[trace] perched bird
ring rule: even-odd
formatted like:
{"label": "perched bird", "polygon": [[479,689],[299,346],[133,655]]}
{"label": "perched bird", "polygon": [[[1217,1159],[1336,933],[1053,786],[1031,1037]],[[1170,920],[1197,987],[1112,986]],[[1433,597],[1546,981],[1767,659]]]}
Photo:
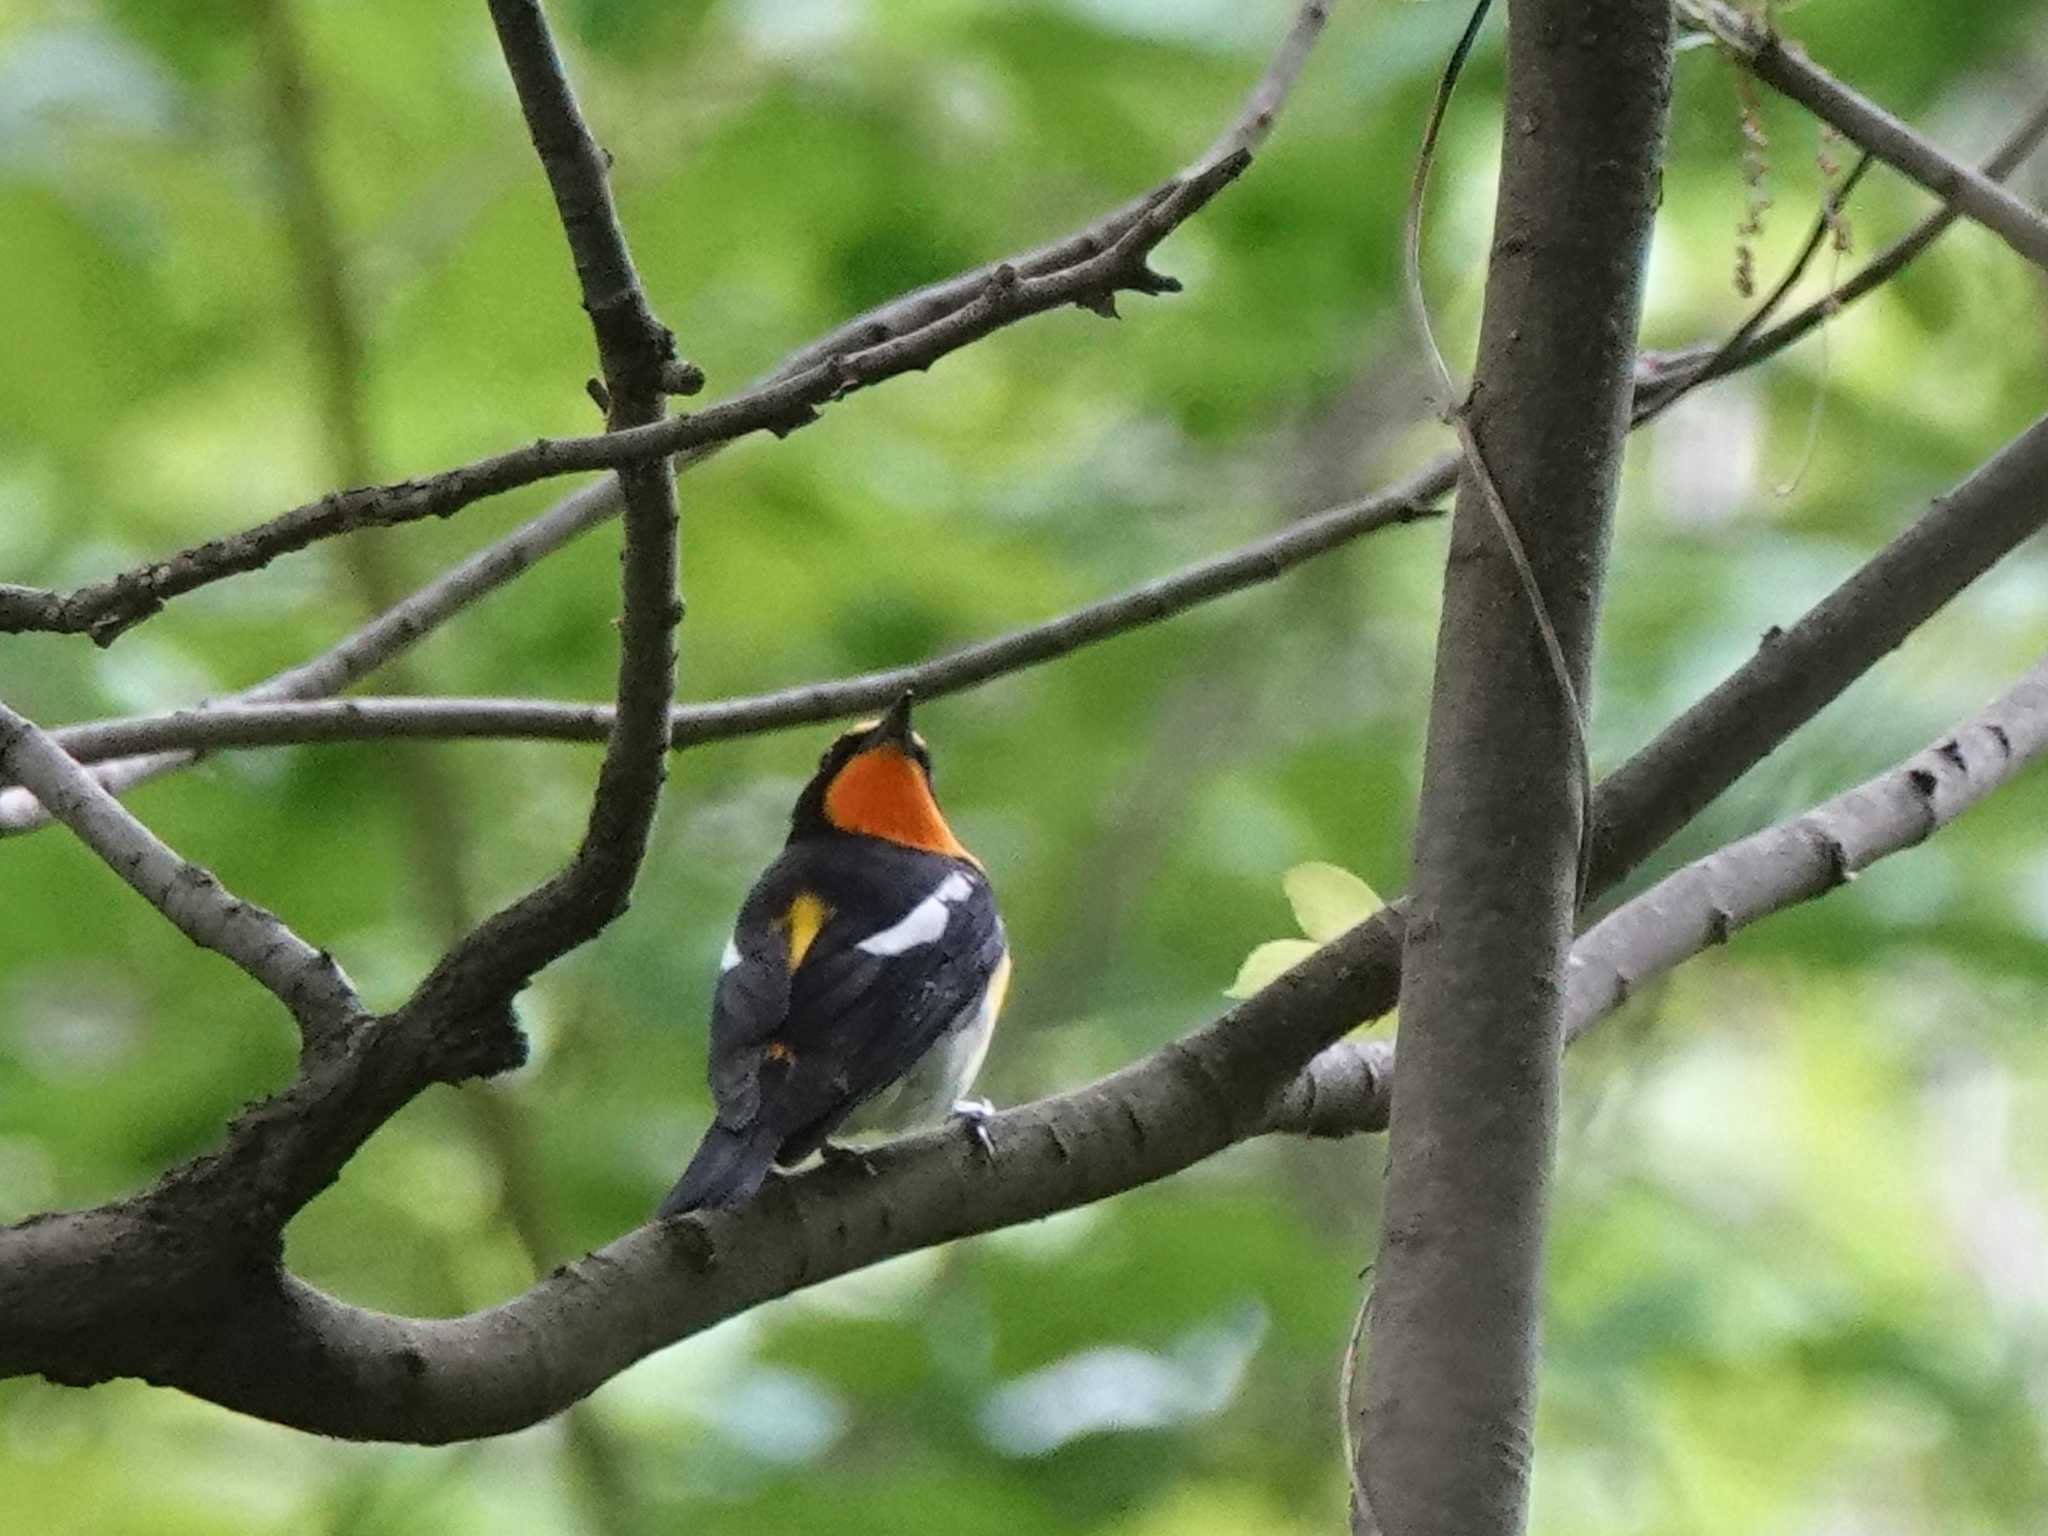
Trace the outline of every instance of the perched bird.
{"label": "perched bird", "polygon": [[658,1213],[664,1218],[702,1207],[731,1208],[751,1199],[774,1164],[798,1163],[840,1130],[897,1130],[955,1113],[985,1116],[988,1107],[959,1102],[980,1069],[1011,973],[1004,932],[986,872],[949,829],[933,794],[929,750],[910,725],[911,697],[906,693],[884,717],[837,738],[795,804],[788,843],[748,894],[724,956],[712,1008],[708,1070],[717,1117]]}

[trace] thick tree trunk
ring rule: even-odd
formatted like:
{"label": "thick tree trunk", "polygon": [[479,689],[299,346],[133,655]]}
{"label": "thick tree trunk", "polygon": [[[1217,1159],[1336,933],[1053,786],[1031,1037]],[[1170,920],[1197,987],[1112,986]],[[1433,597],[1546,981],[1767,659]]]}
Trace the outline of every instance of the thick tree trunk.
{"label": "thick tree trunk", "polygon": [[[1386,1536],[1506,1536],[1522,1529],[1526,1513],[1542,1244],[1561,1049],[1560,982],[1574,915],[1582,805],[1579,762],[1566,702],[1495,514],[1469,467],[1455,511],[1421,800],[1381,1251],[1374,1274],[1358,1468],[1370,1512]],[[1669,70],[1671,18],[1667,0],[1514,0],[1510,11],[1503,167],[1470,424],[1530,562],[1577,694],[1583,700],[1627,408],[1644,258],[1657,183]]]}

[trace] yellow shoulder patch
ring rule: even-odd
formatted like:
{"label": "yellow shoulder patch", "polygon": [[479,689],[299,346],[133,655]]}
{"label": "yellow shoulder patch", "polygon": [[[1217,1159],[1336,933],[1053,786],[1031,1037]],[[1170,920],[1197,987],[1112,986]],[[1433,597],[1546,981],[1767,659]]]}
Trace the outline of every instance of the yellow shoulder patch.
{"label": "yellow shoulder patch", "polygon": [[1012,969],[1011,958],[1006,948],[990,979],[985,992],[986,1006],[992,1022],[1001,1013],[1010,984]]}
{"label": "yellow shoulder patch", "polygon": [[833,909],[812,891],[799,891],[779,923],[788,933],[788,968],[792,973],[799,967],[818,934],[833,915]]}

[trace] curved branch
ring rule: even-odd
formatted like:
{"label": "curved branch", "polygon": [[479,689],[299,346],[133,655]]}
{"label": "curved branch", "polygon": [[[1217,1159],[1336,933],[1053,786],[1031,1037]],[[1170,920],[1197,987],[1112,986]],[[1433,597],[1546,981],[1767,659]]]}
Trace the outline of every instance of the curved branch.
{"label": "curved branch", "polygon": [[[37,1267],[92,1252],[106,1212],[51,1217],[0,1235],[0,1371],[42,1370],[85,1382],[146,1367],[153,1379],[289,1424],[352,1437],[439,1441],[512,1429],[560,1409],[634,1359],[754,1303],[903,1251],[1050,1213],[1170,1175],[1239,1138],[1277,1127],[1382,1123],[1385,1095],[1337,1097],[1337,1083],[1371,1084],[1372,1041],[1358,1044],[1362,1063],[1326,1062],[1320,1107],[1295,1075],[1357,1024],[1392,1007],[1399,984],[1407,906],[1399,902],[1339,938],[1222,1018],[1091,1087],[995,1117],[993,1165],[956,1132],[905,1140],[877,1153],[875,1180],[828,1168],[801,1176],[749,1211],[634,1232],[500,1306],[467,1318],[419,1322],[358,1310],[289,1281],[212,1309],[210,1331],[179,1333],[177,1358],[162,1359],[163,1328],[132,1300],[81,1325],[78,1288],[34,1285]],[[1926,592],[1868,580],[1869,565],[1805,620],[1792,626],[1596,790],[1595,894],[1616,880],[1896,642],[1865,610],[1927,606]],[[236,1126],[222,1159],[249,1158],[295,1202],[333,1176],[351,1145],[414,1092],[402,1039],[364,1042],[364,1055]],[[2044,419],[1915,524],[1966,542],[1980,520],[2011,527],[2017,501],[2036,528],[2048,515],[2048,419]],[[1710,726],[1739,743],[1693,760]]]}
{"label": "curved branch", "polygon": [[[175,1369],[174,1384],[231,1407],[327,1434],[432,1443],[511,1431],[558,1412],[642,1357],[760,1303],[896,1254],[1026,1221],[1152,1182],[1242,1137],[1278,1132],[1335,1136],[1384,1130],[1390,1109],[1394,1047],[1384,1040],[1338,1040],[1251,1115],[1231,1112],[1252,1051],[1344,1006],[1347,989],[1392,983],[1369,954],[1399,949],[1403,918],[1391,908],[1196,1035],[1082,1091],[1000,1113],[989,1122],[994,1158],[952,1128],[898,1141],[872,1154],[873,1174],[827,1165],[781,1181],[748,1210],[641,1228],[565,1267],[506,1304],[451,1320],[403,1319],[352,1306],[291,1280]],[[1626,994],[1616,969],[1640,982],[1774,910],[1826,893],[1852,872],[1921,841],[2048,751],[2048,661],[1995,704],[1918,757],[1790,822],[1738,842],[1672,876],[1580,937],[1569,960],[1568,1039],[1577,1039]]]}
{"label": "curved branch", "polygon": [[40,729],[0,703],[0,772],[22,783],[119,876],[193,942],[230,960],[292,1011],[308,1048],[322,1048],[342,1038],[367,1012],[332,955],[305,942],[274,914],[231,893],[210,871],[183,858],[151,832]]}

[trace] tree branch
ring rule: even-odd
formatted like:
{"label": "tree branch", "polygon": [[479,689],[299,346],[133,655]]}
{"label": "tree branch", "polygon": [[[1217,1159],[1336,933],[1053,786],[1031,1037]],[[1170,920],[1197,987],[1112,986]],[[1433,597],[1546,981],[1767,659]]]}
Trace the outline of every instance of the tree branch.
{"label": "tree branch", "polygon": [[[1371,533],[1440,515],[1430,503],[1450,489],[1455,461],[1442,461],[1386,491],[1312,515],[1242,547],[1068,613],[921,663],[703,704],[678,706],[670,711],[670,745],[679,748],[828,721],[888,703],[908,688],[930,700],[1049,661],[1273,579],[1330,550]],[[609,731],[613,712],[606,706],[533,700],[360,697],[296,705],[225,705],[67,727],[56,738],[82,761],[175,748],[210,750],[293,742],[404,738],[527,737],[561,740],[601,740]]]}
{"label": "tree branch", "polygon": [[1837,129],[1850,141],[1879,158],[1984,227],[2036,265],[2048,269],[2048,219],[1982,173],[1950,157],[1905,124],[1845,85],[1776,35],[1763,19],[1750,16],[1719,0],[1682,0],[1685,10],[1761,79]]}
{"label": "tree branch", "polygon": [[[1210,149],[1161,186],[1111,211],[1069,237],[885,302],[792,353],[755,385],[756,390],[801,376],[841,356],[910,333],[950,315],[982,294],[996,269],[1007,265],[1026,278],[1060,272],[1115,245],[1164,194],[1217,172],[1230,157],[1254,151],[1264,142],[1328,16],[1325,0],[1306,0],[1275,57],[1232,122]],[[470,604],[498,589],[620,509],[616,481],[608,480],[572,494],[434,581],[320,656],[234,696],[242,704],[330,697],[406,650]],[[191,763],[194,754],[176,753],[101,767],[101,781],[122,790]],[[34,830],[49,821],[31,797],[0,788],[0,836]],[[0,586],[0,633],[11,627],[6,615],[39,611],[58,595],[39,589]],[[674,466],[679,473],[715,454],[724,444],[712,443],[679,455]]]}
{"label": "tree branch", "polygon": [[[1634,411],[1636,425],[1655,419],[1691,390],[1788,347],[1903,270],[1962,216],[1956,205],[1947,202],[1865,264],[1852,277],[1802,309],[1775,324],[1766,323],[1798,281],[1832,227],[1834,214],[1873,159],[1867,151],[1831,198],[1785,277],[1718,348],[1685,356],[1683,363],[1645,388],[1639,385]],[[2043,102],[2009,134],[1982,166],[1984,176],[2000,182],[2018,168],[2048,132],[2048,102]]]}
{"label": "tree branch", "polygon": [[[568,500],[448,574],[321,658],[217,705],[62,727],[52,735],[82,763],[175,747],[173,756],[100,769],[124,775],[115,792],[213,749],[378,739],[505,736],[563,740],[602,740],[612,721],[606,706],[515,700],[359,699],[265,708],[265,700],[324,699],[366,676],[461,608],[502,584],[614,511],[610,482]],[[1458,456],[1439,456],[1400,485],[1095,605],[927,663],[705,705],[678,707],[671,716],[675,747],[821,721],[886,703],[908,685],[931,697],[971,686],[1276,576],[1293,565],[1385,525],[1372,509],[1398,509],[1405,498],[1418,517],[1455,484]],[[1684,366],[1652,368],[1647,354],[1639,363],[1633,424],[1643,425],[1704,384],[1769,358],[1903,270],[1961,217],[1946,204],[1886,248],[1840,287],[1774,326],[1764,324],[1804,265],[1796,261],[1783,283],[1718,347],[1689,354]],[[2023,120],[1984,163],[1984,174],[2001,179],[2014,171],[2048,133],[2048,101]],[[0,787],[0,837],[32,830],[46,821],[30,795]],[[1233,143],[1256,116],[1251,110],[1219,143]]]}
{"label": "tree branch", "polygon": [[[329,698],[409,652],[417,643],[473,603],[499,589],[578,536],[615,516],[621,506],[615,477],[582,489],[437,577],[321,654],[234,695],[226,702],[247,704]],[[196,761],[196,753],[174,752],[106,764],[94,770],[103,783],[117,794]],[[26,833],[49,823],[32,796],[0,788],[0,836]]]}
{"label": "tree branch", "polygon": [[[0,632],[88,633],[103,645],[161,609],[165,600],[354,529],[445,517],[476,501],[554,476],[624,466],[664,455],[701,456],[761,429],[782,435],[815,419],[816,408],[902,373],[927,369],[942,357],[1018,319],[1073,304],[1113,317],[1115,292],[1126,289],[1147,294],[1178,292],[1180,285],[1145,265],[1152,250],[1241,172],[1267,137],[1329,16],[1329,0],[1307,0],[1240,112],[1205,154],[1164,183],[1063,239],[912,292],[867,312],[797,351],[743,394],[705,412],[671,419],[642,432],[548,440],[422,479],[337,492],[250,528],[69,592],[0,583]],[[576,257],[614,306],[593,324],[638,323],[613,272],[593,250]],[[619,509],[613,502],[568,536]],[[581,223],[588,211],[579,203],[573,216]]]}
{"label": "tree branch", "polygon": [[183,858],[158,838],[37,727],[0,703],[0,771],[33,791],[41,802],[123,880],[193,942],[230,960],[291,1010],[308,1050],[324,1049],[339,1041],[366,1011],[331,954],[307,944],[274,914],[229,892],[210,871]]}
{"label": "tree branch", "polygon": [[[1069,653],[1267,580],[1366,533],[1438,513],[1431,505],[1455,482],[1458,459],[1446,454],[1397,486],[1304,520],[1272,535],[1081,609],[920,664],[670,710],[670,745],[677,748],[837,719],[885,703],[909,686],[925,697],[944,696]],[[266,695],[292,696],[301,677],[323,690],[346,685],[361,668],[305,668],[234,702],[63,727],[50,734],[77,761],[90,763],[171,748],[181,757],[217,750],[314,742],[497,737],[596,742],[608,738],[614,717],[610,706],[513,699],[357,698],[291,704],[259,702]],[[1838,663],[1852,678],[1870,664],[1869,647],[1893,645],[2039,524],[2022,482],[2046,466],[2030,432],[1986,464],[1958,495],[1953,510],[1912,529],[1800,623],[1826,631],[1851,621],[1869,631]],[[1713,695],[1688,716],[1698,729],[1671,751],[1684,757],[1709,739],[1725,740],[1745,769],[1753,759],[1730,729],[1748,705],[1740,691],[1721,702]],[[30,829],[35,799],[22,789],[0,789],[0,834]],[[1841,676],[1809,674],[1815,691],[1783,700],[1786,716],[1804,718],[1843,685]],[[1619,868],[1596,829],[1594,861]],[[1626,770],[1609,783],[1618,794],[1629,778]],[[1928,581],[1912,576],[1932,556]],[[145,768],[162,759],[131,759]]]}
{"label": "tree branch", "polygon": [[[1725,846],[1673,873],[1584,932],[1574,943],[1566,971],[1565,1040],[1570,1045],[1652,980],[1772,914],[1828,894],[1882,859],[1913,848],[2011,781],[2048,751],[2048,659],[2041,661],[2000,698],[1911,759],[1787,821]],[[1383,1131],[1390,1115],[1395,1047],[1384,1039],[1345,1039],[1317,1054],[1275,1103],[1267,1133],[1336,1137]]]}
{"label": "tree branch", "polygon": [[[828,1168],[804,1174],[747,1213],[630,1234],[498,1307],[461,1319],[423,1322],[356,1310],[272,1273],[196,1310],[190,1298],[215,1294],[162,1279],[184,1249],[159,1254],[163,1220],[138,1229],[107,1209],[45,1218],[0,1233],[0,1372],[40,1371],[83,1383],[133,1373],[296,1426],[357,1438],[442,1441],[512,1430],[561,1409],[643,1355],[764,1300],[903,1252],[1052,1213],[1173,1174],[1245,1135],[1337,1116],[1333,1071],[1359,1081],[1351,1067],[1324,1065],[1321,1107],[1312,1114],[1290,1083],[1311,1058],[1395,1002],[1407,908],[1401,901],[1334,941],[1246,1003],[1100,1083],[995,1117],[993,1165],[964,1136],[939,1132],[883,1148],[872,1181]],[[1869,580],[1869,565],[1805,620],[1793,625],[1597,790],[1594,892],[1614,882],[1710,799],[1896,642],[1860,610],[1939,605],[1911,582]],[[237,1123],[223,1152],[152,1200],[192,1187],[202,1212],[222,1203],[209,1179],[223,1170],[288,1213],[331,1179],[358,1142],[417,1090],[432,1043],[384,1031]],[[1973,524],[2047,520],[2048,418],[1923,516],[1912,536],[1973,542]],[[137,1284],[117,1296],[73,1283],[119,1242]],[[1689,750],[1712,722],[1741,746],[1712,754],[1694,777]],[[1961,584],[1965,565],[1949,563],[1942,576]]]}
{"label": "tree branch", "polygon": [[1911,759],[1799,816],[1736,842],[1679,870],[1604,918],[1574,945],[1565,1004],[1568,1036],[1576,1036],[1625,1001],[1634,989],[1770,914],[1829,893],[1881,859],[1917,845],[2003,785],[2048,749],[2048,659],[2044,659],[1990,706]]}
{"label": "tree branch", "polygon": [[[510,999],[538,969],[593,937],[625,908],[645,850],[666,772],[667,714],[673,697],[676,662],[674,632],[684,613],[677,595],[677,515],[672,479],[665,459],[623,466],[618,474],[624,507],[621,638],[615,713],[583,841],[562,871],[493,916],[452,948],[398,1013],[400,1027],[437,1031],[446,1021],[487,1019],[484,1056],[452,1064],[464,1076],[522,1062],[526,1045],[510,1015]],[[612,204],[607,179],[609,162],[581,118],[538,0],[490,0],[490,10],[534,145],[547,175],[569,244],[585,309],[591,319],[608,396],[610,433],[619,437],[659,422],[664,409],[666,371],[675,360],[674,338],[648,307]]]}
{"label": "tree branch", "polygon": [[1985,571],[2048,522],[2048,416],[2044,416],[1945,496],[1790,627],[1766,632],[1756,654],[1602,783],[1596,808],[1591,865],[1596,888],[1605,888],[1648,856],[1658,845]]}
{"label": "tree branch", "polygon": [[[547,440],[422,479],[336,492],[248,529],[136,567],[105,581],[67,593],[0,586],[0,633],[27,631],[86,633],[103,646],[162,609],[165,601],[221,579],[261,568],[277,557],[348,532],[452,515],[479,500],[552,477],[596,469],[622,469],[721,446],[761,430],[786,435],[816,419],[819,408],[907,372],[926,370],[945,356],[1023,318],[1075,304],[1113,317],[1115,293],[1126,290],[1151,295],[1179,292],[1180,284],[1146,264],[1155,247],[1246,169],[1251,151],[1242,149],[1156,190],[1109,244],[1041,274],[1003,262],[988,269],[970,296],[903,334],[863,331],[861,345],[830,353],[796,373],[785,373],[702,412],[624,425],[596,437]],[[613,329],[629,318],[602,267],[586,274],[579,257],[579,273],[600,283],[592,324]],[[580,203],[564,209],[564,218],[585,221],[589,212]]]}

